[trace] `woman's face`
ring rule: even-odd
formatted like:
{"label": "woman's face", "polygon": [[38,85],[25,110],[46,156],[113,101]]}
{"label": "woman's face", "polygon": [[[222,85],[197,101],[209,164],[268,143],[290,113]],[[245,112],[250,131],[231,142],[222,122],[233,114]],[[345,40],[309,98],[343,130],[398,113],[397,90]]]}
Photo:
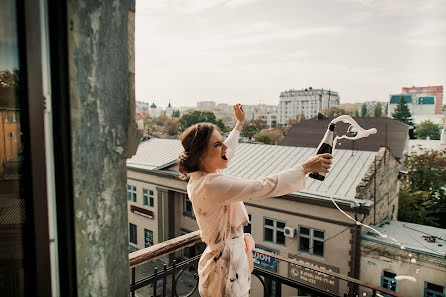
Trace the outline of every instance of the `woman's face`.
{"label": "woman's face", "polygon": [[208,173],[215,173],[219,169],[223,169],[227,167],[228,161],[226,157],[226,153],[227,147],[223,142],[222,136],[217,129],[214,129],[208,143],[207,150],[205,156],[202,160],[202,164],[203,170]]}

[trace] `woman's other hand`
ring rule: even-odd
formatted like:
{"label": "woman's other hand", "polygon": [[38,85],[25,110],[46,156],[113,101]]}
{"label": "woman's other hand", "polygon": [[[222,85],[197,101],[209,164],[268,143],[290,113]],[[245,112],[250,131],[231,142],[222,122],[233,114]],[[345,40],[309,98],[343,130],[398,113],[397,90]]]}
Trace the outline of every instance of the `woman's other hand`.
{"label": "woman's other hand", "polygon": [[245,113],[241,105],[242,104],[237,104],[233,106],[234,111],[234,115],[237,121],[235,128],[240,132],[245,121]]}
{"label": "woman's other hand", "polygon": [[301,165],[304,169],[305,174],[312,172],[321,172],[328,173],[329,170],[331,166],[332,162],[330,159],[332,159],[332,155],[328,153],[324,153],[326,154],[322,154],[310,157],[306,162]]}

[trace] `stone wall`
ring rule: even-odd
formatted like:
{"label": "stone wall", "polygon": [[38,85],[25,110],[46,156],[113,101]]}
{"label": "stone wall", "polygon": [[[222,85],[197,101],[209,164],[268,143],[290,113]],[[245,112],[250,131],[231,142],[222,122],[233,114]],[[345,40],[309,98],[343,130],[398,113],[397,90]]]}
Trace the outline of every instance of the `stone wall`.
{"label": "stone wall", "polygon": [[[399,184],[398,177],[400,164],[391,153],[389,149],[382,146],[376,155],[375,160],[371,165],[369,169],[357,187],[356,193],[356,197],[369,199],[377,203],[373,206],[372,206],[369,214],[364,220],[364,224],[372,224],[381,222],[385,219],[397,219],[398,204]],[[376,209],[376,215],[374,213]]]}

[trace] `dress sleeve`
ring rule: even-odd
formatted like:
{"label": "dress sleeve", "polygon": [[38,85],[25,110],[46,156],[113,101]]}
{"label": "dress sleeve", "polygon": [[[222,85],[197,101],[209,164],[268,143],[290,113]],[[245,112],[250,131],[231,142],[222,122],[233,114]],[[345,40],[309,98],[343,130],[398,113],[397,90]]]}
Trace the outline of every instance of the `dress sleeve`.
{"label": "dress sleeve", "polygon": [[234,128],[224,142],[224,143],[228,148],[226,153],[226,157],[227,157],[229,161],[234,156],[238,142],[240,136],[240,132],[236,129]]}
{"label": "dress sleeve", "polygon": [[243,179],[238,179],[217,173],[213,173],[207,174],[204,184],[205,194],[215,206],[220,206],[235,202],[241,201],[258,200],[271,197],[276,197],[296,192],[305,188],[305,175],[303,167],[299,166],[280,172],[274,175],[253,180]]}

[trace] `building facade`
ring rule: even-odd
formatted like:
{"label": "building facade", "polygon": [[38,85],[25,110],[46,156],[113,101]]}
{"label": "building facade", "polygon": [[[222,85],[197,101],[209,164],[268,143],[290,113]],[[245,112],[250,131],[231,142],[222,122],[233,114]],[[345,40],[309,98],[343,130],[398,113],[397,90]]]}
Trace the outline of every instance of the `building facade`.
{"label": "building facade", "polygon": [[414,94],[426,96],[431,96],[435,97],[435,106],[434,113],[437,114],[441,114],[442,112],[443,96],[443,86],[434,86],[422,87],[418,87],[412,86],[414,87],[403,87],[402,89],[402,93],[405,94]]}
{"label": "building facade", "polygon": [[[253,235],[257,248],[357,278],[359,278],[361,228],[336,209],[330,198],[335,199],[340,207],[351,216],[363,221],[379,221],[396,218],[397,200],[398,172],[395,158],[390,154],[388,149],[383,148],[378,152],[366,152],[343,150],[336,150],[335,161],[330,173],[323,183],[307,177],[305,190],[280,197],[245,202],[250,221],[245,230]],[[183,149],[179,140],[151,139],[140,144],[137,154],[127,161],[128,177],[128,208],[130,243],[131,250],[143,248],[198,229],[193,210],[192,204],[188,198],[186,189],[187,181],[178,179],[178,169],[175,164],[176,157]],[[315,153],[314,148],[289,147],[257,144],[249,144],[239,143],[237,153],[226,170],[226,174],[238,178],[254,179],[281,171],[304,162],[311,155]],[[272,258],[254,254],[254,261],[258,267],[270,270],[298,281],[326,289],[336,294],[348,291],[346,284],[301,270],[297,267]],[[286,286],[277,286],[270,280],[267,284],[276,296],[292,296],[306,294]],[[260,296],[263,289],[258,279],[253,278],[251,296]],[[203,246],[186,250],[184,256],[196,255],[202,251]],[[375,196],[380,196],[380,206],[373,209],[373,203]],[[375,170],[380,176],[379,181],[375,183],[373,178]],[[391,193],[385,197],[384,192]]]}
{"label": "building facade", "polygon": [[[388,235],[395,239],[398,243],[388,238],[383,238],[371,231],[366,231],[362,234],[361,249],[361,280],[399,293],[403,296],[414,297],[425,296],[444,297],[446,292],[446,261],[445,257],[446,249],[444,245],[446,236],[446,230],[438,228],[410,223],[395,221],[385,221],[375,227],[378,231]],[[404,246],[403,250],[400,245]]]}
{"label": "building facade", "polygon": [[297,90],[291,90],[280,93],[279,104],[279,125],[284,126],[289,119],[295,119],[299,115],[303,114],[307,118],[311,118],[317,115],[322,110],[328,109],[331,107],[339,107],[340,98],[337,92],[329,90],[319,89],[312,89],[311,87],[307,89]]}

